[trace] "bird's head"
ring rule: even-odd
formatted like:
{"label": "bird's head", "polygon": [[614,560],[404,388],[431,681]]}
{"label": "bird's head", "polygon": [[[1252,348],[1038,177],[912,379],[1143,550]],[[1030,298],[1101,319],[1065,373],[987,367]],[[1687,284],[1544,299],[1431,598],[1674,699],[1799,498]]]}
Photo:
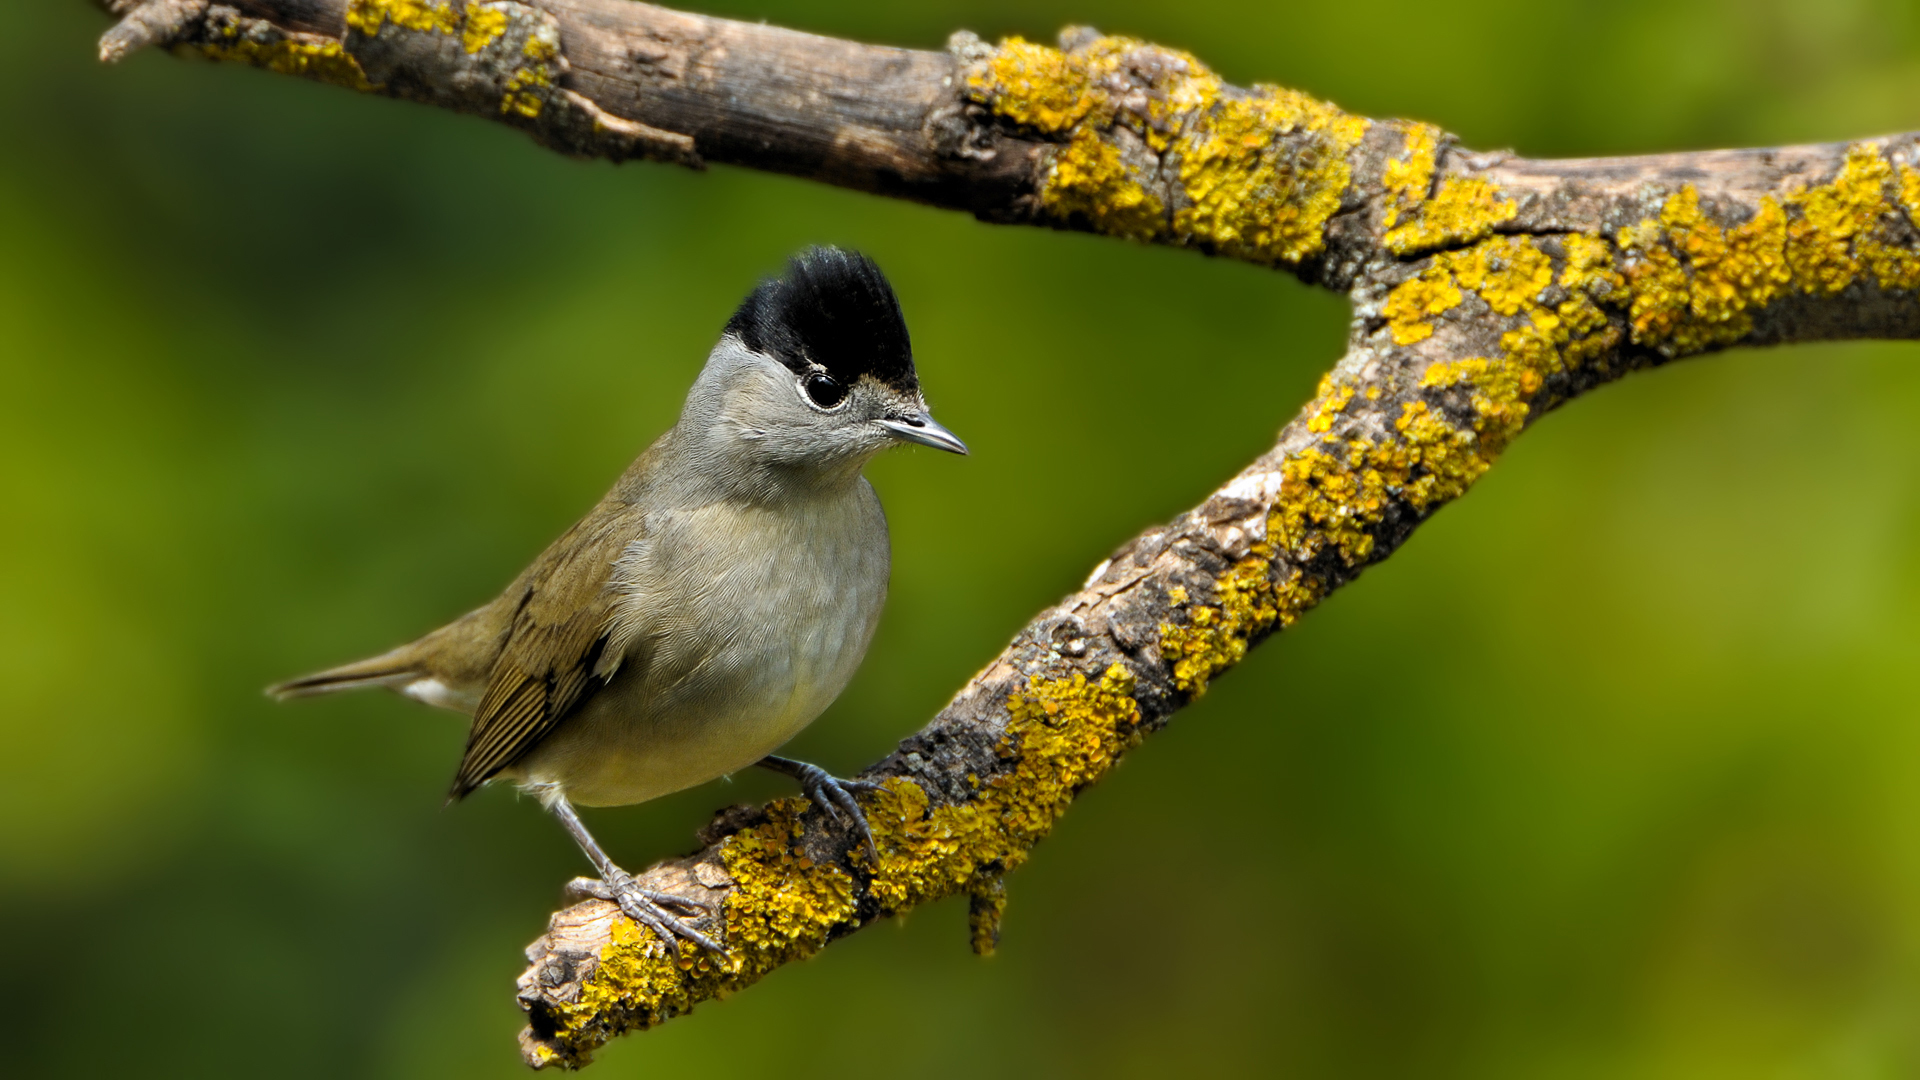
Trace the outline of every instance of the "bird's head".
{"label": "bird's head", "polygon": [[709,432],[755,462],[782,468],[832,473],[854,470],[882,449],[905,441],[965,455],[966,445],[929,415],[914,365],[908,332],[895,293],[880,270],[867,256],[833,247],[813,247],[792,258],[782,276],[764,281],[748,295],[728,323],[689,404],[689,413],[703,394],[714,398],[706,419]]}

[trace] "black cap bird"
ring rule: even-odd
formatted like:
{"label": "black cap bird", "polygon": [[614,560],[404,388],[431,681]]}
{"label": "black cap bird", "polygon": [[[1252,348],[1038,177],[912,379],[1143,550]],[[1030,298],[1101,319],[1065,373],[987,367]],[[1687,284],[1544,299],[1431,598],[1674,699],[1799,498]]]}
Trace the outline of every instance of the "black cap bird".
{"label": "black cap bird", "polygon": [[689,900],[640,888],[591,838],[572,806],[637,804],[757,764],[794,776],[813,800],[872,848],[872,836],[854,795],[866,785],[772,754],[820,714],[842,691],[865,655],[886,597],[891,551],[884,512],[860,469],[884,448],[906,441],[965,455],[965,445],[929,416],[915,369],[907,329],[891,285],[870,259],[838,248],[819,246],[794,257],[783,276],[760,283],[737,309],[691,389],[678,421],[629,467],[610,492],[491,603],[392,652],[272,687],[283,698],[378,685],[474,718],[450,794],[454,800],[493,780],[508,780],[537,797],[568,829],[601,876],[572,882],[571,891],[613,901],[670,947],[675,935],[716,951],[721,946],[696,925],[711,913]]}

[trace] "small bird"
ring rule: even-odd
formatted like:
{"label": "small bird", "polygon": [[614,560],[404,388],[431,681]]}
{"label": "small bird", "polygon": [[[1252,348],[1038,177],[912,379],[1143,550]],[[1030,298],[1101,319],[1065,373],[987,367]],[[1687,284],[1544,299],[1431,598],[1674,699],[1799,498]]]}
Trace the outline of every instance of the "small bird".
{"label": "small bird", "polygon": [[898,299],[880,269],[863,254],[818,246],[793,257],[782,276],[761,282],[736,310],[693,385],[677,422],[634,462],[599,504],[549,546],[497,599],[418,640],[377,656],[277,685],[267,692],[282,699],[377,685],[474,718],[452,785],[450,803],[495,779],[509,780],[539,799],[568,829],[600,876],[570,882],[570,893],[610,900],[672,949],[675,935],[716,952],[720,946],[669,908],[691,917],[709,913],[703,904],[641,887],[600,849],[572,808],[641,803],[757,764],[795,778],[811,799],[873,850],[872,835],[852,793],[872,785],[835,778],[816,766],[772,755],[836,699],[863,659],[885,602],[891,555],[886,519],[862,468],[878,451],[905,441],[965,455],[964,443],[928,415]]}

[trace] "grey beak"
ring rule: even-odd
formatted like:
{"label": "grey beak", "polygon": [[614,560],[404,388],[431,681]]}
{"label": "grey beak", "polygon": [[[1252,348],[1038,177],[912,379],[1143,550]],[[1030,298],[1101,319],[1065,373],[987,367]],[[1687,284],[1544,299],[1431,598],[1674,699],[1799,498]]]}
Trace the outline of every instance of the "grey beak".
{"label": "grey beak", "polygon": [[968,449],[960,439],[925,413],[914,413],[902,420],[884,419],[877,422],[895,437],[902,440],[963,455],[968,454]]}

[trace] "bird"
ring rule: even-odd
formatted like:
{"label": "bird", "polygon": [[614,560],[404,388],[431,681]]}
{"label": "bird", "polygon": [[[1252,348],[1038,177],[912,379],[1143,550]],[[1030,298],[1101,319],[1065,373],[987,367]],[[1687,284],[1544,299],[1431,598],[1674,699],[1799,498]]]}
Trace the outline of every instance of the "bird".
{"label": "bird", "polygon": [[921,390],[904,316],[892,286],[870,257],[833,246],[816,246],[792,256],[781,274],[760,281],[733,313],[687,396],[677,421],[628,467],[609,492],[489,603],[407,645],[268,688],[277,700],[376,686],[473,718],[447,802],[494,781],[515,783],[557,817],[599,875],[569,882],[568,894],[609,900],[676,952],[676,937],[702,948],[724,951],[691,921],[712,912],[699,902],[642,887],[606,854],[581,822],[574,806],[634,805],[756,765],[786,774],[877,858],[871,830],[853,795],[873,787],[773,753],[821,714],[848,684],[870,644],[886,598],[891,555],[886,517],[862,467],[891,445],[916,444],[965,456],[966,444],[931,417]]}

